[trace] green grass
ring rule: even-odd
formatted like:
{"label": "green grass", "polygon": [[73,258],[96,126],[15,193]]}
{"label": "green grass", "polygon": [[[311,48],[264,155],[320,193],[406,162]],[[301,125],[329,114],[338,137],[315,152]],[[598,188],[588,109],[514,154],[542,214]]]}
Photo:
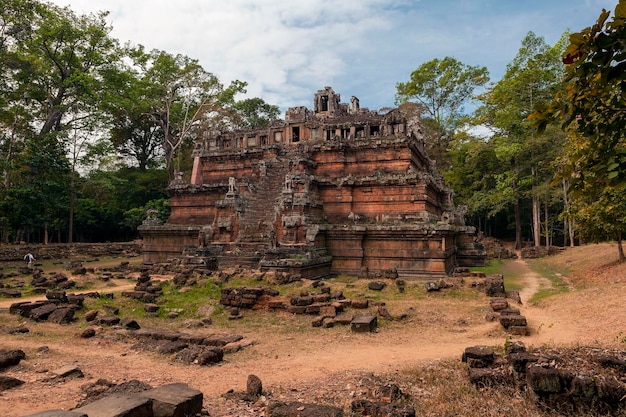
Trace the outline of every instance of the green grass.
{"label": "green grass", "polygon": [[542,259],[538,259],[536,260],[529,260],[527,263],[532,270],[538,274],[546,278],[551,282],[551,286],[547,288],[543,287],[531,298],[530,303],[534,303],[554,295],[570,292],[567,284],[561,277],[565,271],[563,271],[550,262]]}
{"label": "green grass", "polygon": [[522,281],[522,277],[523,273],[518,266],[513,260],[507,259],[502,260],[496,259],[491,259],[489,264],[483,267],[477,267],[469,268],[473,271],[483,272],[487,275],[494,274],[502,274],[504,278],[504,284],[507,291],[518,291],[523,288]]}

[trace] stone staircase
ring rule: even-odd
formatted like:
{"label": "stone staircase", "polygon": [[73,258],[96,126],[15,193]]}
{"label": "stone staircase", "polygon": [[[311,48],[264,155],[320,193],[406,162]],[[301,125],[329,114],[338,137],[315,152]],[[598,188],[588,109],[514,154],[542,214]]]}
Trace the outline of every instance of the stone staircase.
{"label": "stone staircase", "polygon": [[254,195],[245,195],[246,202],[245,209],[239,219],[239,232],[237,242],[226,246],[215,255],[220,269],[235,267],[251,269],[257,269],[267,249],[271,248],[271,236],[277,216],[276,206],[279,202],[284,185],[285,176],[289,173],[291,152],[284,155],[280,155],[270,161],[266,161],[266,175],[258,184]]}
{"label": "stone staircase", "polygon": [[246,252],[254,251],[254,247],[259,245],[266,246],[270,245],[270,238],[276,219],[277,214],[276,207],[279,201],[284,185],[285,177],[290,172],[290,153],[282,156],[279,156],[266,165],[267,167],[265,179],[259,183],[256,191],[253,196],[247,196],[247,204],[244,212],[240,218],[239,223],[239,231],[238,242],[247,242],[248,248],[240,248]]}

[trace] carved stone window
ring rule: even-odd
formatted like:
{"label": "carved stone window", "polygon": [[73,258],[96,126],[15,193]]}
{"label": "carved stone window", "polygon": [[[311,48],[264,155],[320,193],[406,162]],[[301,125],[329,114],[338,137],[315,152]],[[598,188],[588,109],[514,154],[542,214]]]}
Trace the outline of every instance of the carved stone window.
{"label": "carved stone window", "polygon": [[321,103],[320,111],[324,112],[329,110],[328,105],[329,100],[328,96],[321,96],[320,99],[320,105]]}

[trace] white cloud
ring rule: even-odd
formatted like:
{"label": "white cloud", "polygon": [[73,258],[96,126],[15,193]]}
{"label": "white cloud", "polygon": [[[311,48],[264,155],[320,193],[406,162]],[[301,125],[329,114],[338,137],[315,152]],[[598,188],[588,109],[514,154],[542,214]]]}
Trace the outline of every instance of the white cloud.
{"label": "white cloud", "polygon": [[248,95],[260,97],[283,108],[299,105],[310,106],[314,92],[328,84],[345,98],[356,94],[363,106],[375,109],[393,105],[396,83],[407,80],[412,70],[431,59],[452,56],[469,65],[488,66],[493,81],[502,76],[506,65],[516,54],[522,39],[531,30],[553,44],[565,29],[579,30],[594,23],[603,7],[612,10],[618,0],[528,0],[523,2],[495,0],[424,0],[420,1],[368,0],[303,0],[296,3],[282,0],[219,0],[180,0],[176,2],[161,0],[53,0],[60,5],[68,5],[78,13],[109,10],[114,36],[120,40],[190,56],[199,60],[206,70],[215,73],[225,84],[235,79],[248,82]]}

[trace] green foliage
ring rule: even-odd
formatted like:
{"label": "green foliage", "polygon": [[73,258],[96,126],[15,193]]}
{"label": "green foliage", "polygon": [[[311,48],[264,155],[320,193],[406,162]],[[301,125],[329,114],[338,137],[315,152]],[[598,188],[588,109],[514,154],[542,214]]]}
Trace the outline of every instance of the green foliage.
{"label": "green foliage", "polygon": [[232,107],[239,116],[241,121],[238,125],[242,128],[250,128],[268,125],[271,122],[277,119],[280,113],[280,110],[278,106],[268,104],[262,98],[249,98],[236,102]]}
{"label": "green foliage", "polygon": [[555,120],[560,122],[563,129],[573,128],[581,134],[574,138],[569,163],[564,169],[564,176],[571,175],[572,189],[576,192],[582,192],[587,188],[596,188],[600,186],[613,186],[626,183],[626,150],[624,143],[626,128],[626,52],[626,1],[620,0],[616,6],[611,21],[609,11],[603,10],[595,24],[569,36],[569,44],[563,55],[563,61],[566,65],[564,80],[565,89],[556,93],[552,102],[537,106],[533,117],[535,126],[542,130],[551,122]]}
{"label": "green foliage", "polygon": [[487,209],[490,216],[514,209],[515,215],[516,246],[521,248],[522,236],[522,209],[528,198],[538,198],[542,185],[550,182],[554,174],[554,168],[551,164],[562,148],[563,135],[550,129],[545,135],[537,135],[532,127],[528,117],[537,103],[547,102],[559,88],[563,66],[558,58],[564,47],[562,40],[552,47],[546,45],[544,40],[530,31],[523,41],[517,55],[508,66],[504,77],[479,97],[483,104],[475,113],[474,123],[489,127],[494,133],[487,145],[495,158],[489,167],[494,171],[483,172],[489,184],[481,183],[477,199]]}
{"label": "green foliage", "polygon": [[441,60],[435,59],[423,64],[411,73],[410,80],[406,82],[396,84],[396,104],[403,104],[414,100],[419,106],[418,110],[423,119],[424,129],[428,154],[437,160],[439,167],[448,168],[447,154],[452,137],[460,122],[465,115],[464,106],[473,96],[475,90],[483,86],[489,81],[488,72],[485,67],[471,66],[466,65],[451,57],[447,57]]}
{"label": "green foliage", "polygon": [[562,277],[570,271],[564,271],[560,269],[548,259],[535,259],[527,261],[529,266],[535,273],[549,280],[550,285],[542,285],[529,301],[530,303],[534,303],[554,295],[561,294],[569,292],[569,287],[567,282]]}
{"label": "green foliage", "polygon": [[608,186],[585,194],[586,198],[581,196],[575,199],[572,204],[572,210],[574,214],[575,223],[582,238],[589,241],[597,242],[615,239],[619,241],[626,232],[626,196],[622,187],[617,188]]}
{"label": "green foliage", "polygon": [[410,81],[402,83],[397,83],[396,103],[400,104],[414,99],[423,106],[427,118],[433,119],[442,132],[450,132],[455,129],[460,118],[463,114],[463,106],[472,96],[475,89],[483,86],[489,81],[487,68],[468,66],[451,57],[447,57],[441,60],[435,59],[423,64],[411,73]]}
{"label": "green foliage", "polygon": [[569,190],[573,196],[572,206],[566,216],[576,219],[579,232],[595,241],[610,238],[617,238],[621,261],[625,259],[621,245],[622,234],[625,230],[623,193],[626,185],[626,70],[626,1],[620,0],[615,9],[612,20],[608,11],[603,10],[595,24],[569,36],[569,44],[562,55],[566,68],[564,78],[564,89],[557,92],[551,102],[538,105],[531,117],[535,125],[541,132],[553,121],[560,121],[562,129],[568,133],[567,154],[561,159],[560,178],[570,184]]}
{"label": "green foliage", "polygon": [[147,202],[144,206],[132,208],[124,213],[124,218],[121,224],[131,230],[136,230],[138,226],[140,226],[142,222],[146,218],[146,214],[149,209],[156,209],[158,212],[158,217],[162,223],[166,222],[171,211],[168,199],[161,199],[157,200],[152,200]]}

